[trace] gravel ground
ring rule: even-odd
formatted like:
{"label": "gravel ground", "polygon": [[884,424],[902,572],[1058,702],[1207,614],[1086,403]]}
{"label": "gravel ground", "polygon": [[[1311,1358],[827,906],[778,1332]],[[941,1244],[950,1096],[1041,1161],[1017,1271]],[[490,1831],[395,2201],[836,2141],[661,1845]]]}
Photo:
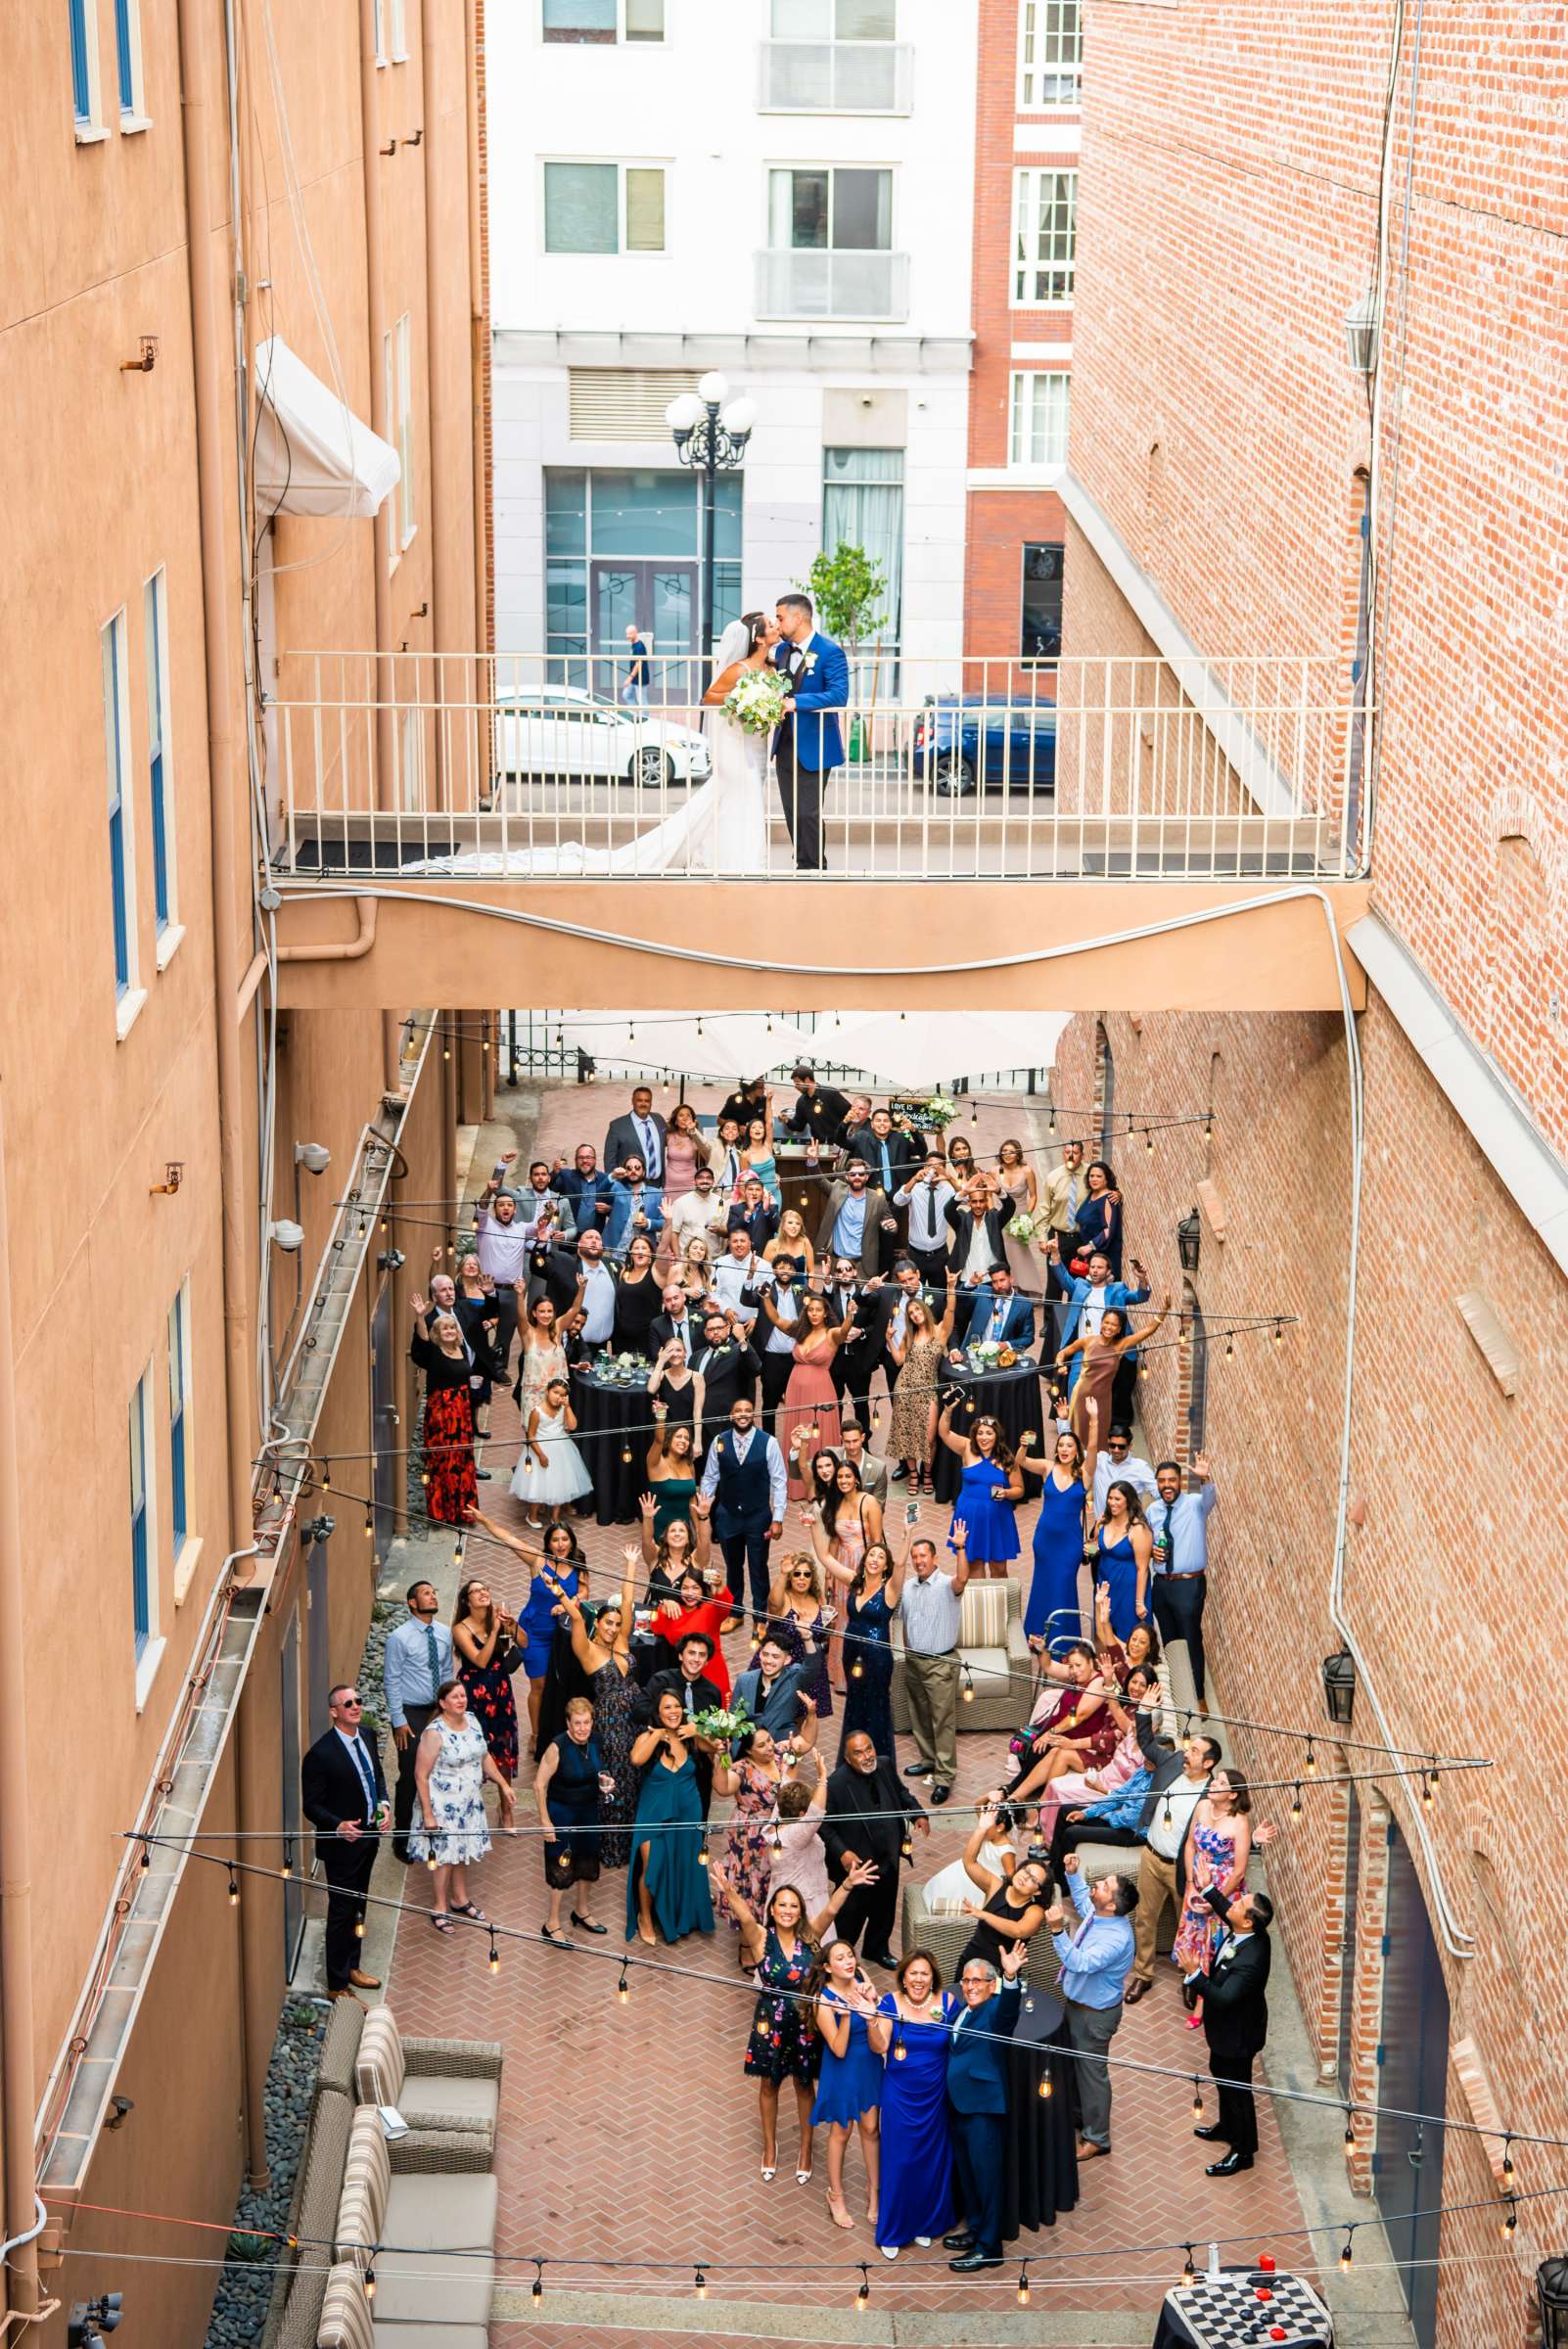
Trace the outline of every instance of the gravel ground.
{"label": "gravel ground", "polygon": [[[310,2002],[291,2000],[286,2004],[275,2041],[265,2090],[266,2139],[271,2184],[264,2192],[243,2191],[235,2215],[235,2230],[228,2242],[229,2263],[223,2271],[208,2331],[206,2349],[235,2349],[259,2341],[272,2292],[277,2243],[257,2244],[246,2230],[285,2230],[310,2109],[327,2014]],[[260,2256],[244,2256],[253,2245]]]}

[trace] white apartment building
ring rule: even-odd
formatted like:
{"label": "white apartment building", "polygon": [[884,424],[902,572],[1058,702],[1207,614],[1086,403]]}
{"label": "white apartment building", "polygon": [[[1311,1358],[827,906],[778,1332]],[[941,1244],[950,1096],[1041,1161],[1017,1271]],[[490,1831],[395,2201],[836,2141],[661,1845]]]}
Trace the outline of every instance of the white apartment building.
{"label": "white apartment building", "polygon": [[658,655],[698,650],[702,531],[698,481],[680,465],[664,410],[713,369],[758,412],[743,467],[717,484],[715,625],[804,578],[823,543],[857,542],[882,561],[890,582],[884,646],[909,659],[956,661],[962,636],[977,0],[512,0],[487,12],[497,648],[572,657],[574,681],[612,682],[605,660],[634,622]]}

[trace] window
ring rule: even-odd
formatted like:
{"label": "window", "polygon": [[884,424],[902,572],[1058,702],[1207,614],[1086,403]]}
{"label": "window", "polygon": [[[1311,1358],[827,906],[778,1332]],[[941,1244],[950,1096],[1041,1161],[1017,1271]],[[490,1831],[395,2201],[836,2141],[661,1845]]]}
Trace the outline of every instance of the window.
{"label": "window", "polygon": [[824,476],[822,544],[830,552],[842,544],[859,547],[883,569],[884,592],[859,631],[869,647],[879,639],[885,653],[898,643],[901,595],[904,450],[897,448],[828,448],[823,451]]}
{"label": "window", "polygon": [[892,243],[893,172],[888,169],[823,166],[770,171],[770,245],[774,250],[889,251]]}
{"label": "window", "polygon": [[170,1512],[173,1548],[176,1562],[189,1534],[188,1499],[191,1467],[189,1396],[190,1392],[189,1279],[179,1289],[169,1312],[167,1331],[170,1430]]}
{"label": "window", "polygon": [[[614,663],[624,658],[623,626],[634,620],[659,655],[670,657],[692,649],[702,527],[699,484],[688,471],[549,468],[545,474],[544,534],[548,682],[613,693],[622,681]],[[722,473],[715,482],[715,631],[740,614],[744,484],[741,473]],[[658,673],[677,698],[681,689],[679,668],[672,667]]]}
{"label": "window", "polygon": [[897,0],[772,0],[771,28],[773,38],[806,41],[892,41],[896,34]]}
{"label": "window", "polygon": [[1072,299],[1076,242],[1076,171],[1025,168],[1014,173],[1014,306],[1038,307],[1067,303]]}
{"label": "window", "polygon": [[1011,422],[1009,463],[1015,467],[1061,467],[1067,462],[1070,377],[1064,372],[1015,373],[1011,379]]}
{"label": "window", "polygon": [[1061,654],[1064,548],[1061,542],[1031,542],[1023,545],[1023,567],[1020,652],[1024,661],[1058,660]]}
{"label": "window", "polygon": [[1205,1319],[1192,1282],[1183,1281],[1182,1319],[1187,1334],[1186,1396],[1187,1439],[1183,1456],[1189,1461],[1206,1449],[1206,1428],[1208,1343]]}
{"label": "window", "polygon": [[546,43],[612,44],[618,42],[662,42],[665,38],[665,0],[543,0],[542,34]]}
{"label": "window", "polygon": [[401,552],[415,536],[417,522],[414,472],[414,420],[413,415],[411,317],[406,311],[384,336],[385,390],[388,435],[399,453],[401,472],[395,520],[390,515],[390,568],[394,568]]}
{"label": "window", "polygon": [[138,0],[115,0],[118,105],[122,117],[139,118],[142,115],[139,7]]}
{"label": "window", "polygon": [[665,168],[608,162],[562,162],[544,164],[545,252],[555,253],[661,253],[665,251]]}
{"label": "window", "polygon": [[[387,15],[387,35],[390,45],[392,62],[398,63],[407,61],[406,16],[405,12],[406,0],[381,0]],[[378,56],[380,56],[380,44],[378,40]]]}
{"label": "window", "polygon": [[147,1447],[149,1373],[144,1372],[133,1393],[128,1415],[131,1552],[134,1651],[139,1664],[149,1644],[154,1631],[153,1590],[153,1549]]}
{"label": "window", "polygon": [[1021,113],[1079,103],[1082,51],[1081,0],[1020,0],[1019,66],[1017,103]]}
{"label": "window", "polygon": [[78,140],[99,138],[104,135],[99,124],[98,90],[97,13],[95,0],[68,0],[69,51],[74,121]]}
{"label": "window", "polygon": [[134,891],[133,839],[126,791],[126,766],[129,743],[129,718],[126,666],[126,617],[122,610],[100,631],[106,736],[106,757],[114,956],[116,999],[124,999],[135,987],[137,970]]}
{"label": "window", "polygon": [[147,581],[144,592],[145,647],[149,723],[149,775],[154,893],[156,929],[161,937],[175,921],[174,817],[168,732],[168,704],[166,573],[161,569]]}

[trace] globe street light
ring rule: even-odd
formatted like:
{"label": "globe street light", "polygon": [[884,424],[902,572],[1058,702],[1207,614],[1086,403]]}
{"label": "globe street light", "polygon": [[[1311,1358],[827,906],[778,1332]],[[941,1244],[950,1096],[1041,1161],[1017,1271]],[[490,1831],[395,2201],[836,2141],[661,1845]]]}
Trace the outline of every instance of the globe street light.
{"label": "globe street light", "polygon": [[756,423],[756,405],[745,396],[730,401],[727,380],[714,370],[701,377],[696,392],[680,394],[665,410],[679,462],[703,476],[704,521],[701,640],[711,652],[715,632],[716,486],[716,471],[739,469]]}

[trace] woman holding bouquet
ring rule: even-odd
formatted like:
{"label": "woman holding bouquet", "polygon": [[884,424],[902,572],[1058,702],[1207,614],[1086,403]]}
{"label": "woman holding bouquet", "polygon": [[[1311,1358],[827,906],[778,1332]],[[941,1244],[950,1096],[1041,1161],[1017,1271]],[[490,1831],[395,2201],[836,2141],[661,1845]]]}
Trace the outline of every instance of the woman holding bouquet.
{"label": "woman holding bouquet", "polygon": [[[734,1797],[735,1809],[726,1830],[725,1878],[736,1886],[754,1910],[762,1910],[770,1885],[778,1792],[786,1779],[786,1756],[768,1730],[758,1727],[743,1730],[735,1739],[733,1761],[720,1760],[715,1770],[714,1792]],[[741,1920],[737,1911],[721,1900],[720,1911],[738,1930]]]}
{"label": "woman holding bouquet", "polygon": [[[1009,1136],[998,1145],[995,1175],[989,1176],[996,1206],[1003,1212],[1004,1225],[1021,1217],[1034,1218],[1039,1201],[1036,1170],[1027,1162],[1021,1142]],[[1017,1238],[1005,1233],[1006,1258],[1019,1293],[1028,1297],[1038,1286],[1039,1266],[1032,1236]]]}
{"label": "woman holding bouquet", "polygon": [[630,1756],[633,1768],[643,1773],[632,1831],[632,1858],[627,1886],[625,1939],[635,1936],[652,1946],[661,1934],[671,1945],[692,1932],[713,1934],[714,1912],[703,1851],[706,1829],[696,1769],[693,1731],[678,1695],[669,1689],[658,1699],[655,1722],[633,1739]]}

